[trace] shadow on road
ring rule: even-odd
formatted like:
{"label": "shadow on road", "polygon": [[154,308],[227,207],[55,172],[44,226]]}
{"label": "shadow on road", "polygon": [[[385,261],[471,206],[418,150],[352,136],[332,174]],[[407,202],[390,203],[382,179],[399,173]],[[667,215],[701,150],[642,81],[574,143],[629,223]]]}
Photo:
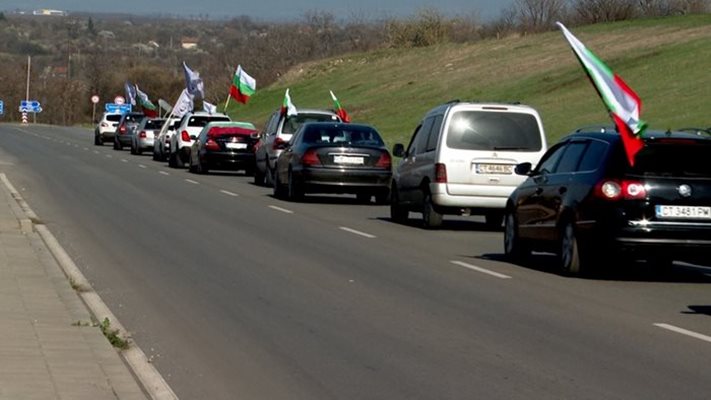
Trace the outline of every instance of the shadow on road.
{"label": "shadow on road", "polygon": [[682,314],[686,314],[701,315],[711,316],[711,306],[693,305],[691,305],[687,308],[691,311],[683,311]]}
{"label": "shadow on road", "polygon": [[485,223],[474,220],[464,220],[466,219],[450,220],[444,219],[441,226],[436,229],[428,229],[424,227],[421,219],[417,218],[410,218],[402,223],[395,222],[390,217],[379,217],[371,219],[399,225],[422,229],[423,230],[429,230],[434,232],[441,231],[456,231],[454,232],[467,231],[494,232],[501,232],[502,228],[493,228]]}

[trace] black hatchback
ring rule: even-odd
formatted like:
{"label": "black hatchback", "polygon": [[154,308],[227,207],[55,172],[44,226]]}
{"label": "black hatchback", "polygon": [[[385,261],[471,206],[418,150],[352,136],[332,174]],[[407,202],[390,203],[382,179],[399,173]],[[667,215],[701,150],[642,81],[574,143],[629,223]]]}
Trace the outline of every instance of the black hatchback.
{"label": "black hatchback", "polygon": [[696,261],[708,256],[711,251],[711,136],[703,132],[647,132],[642,135],[646,146],[636,155],[634,167],[629,166],[619,134],[610,128],[580,130],[568,136],[547,151],[535,169],[527,163],[517,165],[516,172],[530,177],[511,194],[506,207],[504,244],[506,256],[519,261],[533,250],[552,251],[558,255],[560,266],[565,273],[578,274],[610,261],[616,255],[631,259],[646,259],[650,265],[670,265],[675,260]]}

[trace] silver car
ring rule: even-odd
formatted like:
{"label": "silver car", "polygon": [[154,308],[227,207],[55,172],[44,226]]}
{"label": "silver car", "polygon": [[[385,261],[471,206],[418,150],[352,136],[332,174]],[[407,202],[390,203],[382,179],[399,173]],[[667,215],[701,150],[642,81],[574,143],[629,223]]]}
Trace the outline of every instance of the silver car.
{"label": "silver car", "polygon": [[131,146],[130,149],[132,154],[137,155],[141,155],[144,150],[154,149],[154,138],[160,131],[166,120],[157,118],[144,118],[139,125],[136,131],[136,134],[132,136]]}
{"label": "silver car", "polygon": [[283,114],[278,110],[272,114],[267,122],[258,142],[256,146],[255,155],[256,167],[254,175],[254,182],[258,185],[272,185],[275,170],[276,160],[283,151],[294,133],[305,123],[312,122],[341,122],[340,118],[332,111],[328,110],[306,109],[298,109],[298,115],[287,116]]}
{"label": "silver car", "polygon": [[158,131],[154,139],[153,152],[153,160],[158,161],[166,161],[169,153],[170,153],[170,140],[177,127],[180,122],[180,118],[176,117],[170,117],[167,122],[168,126]]}

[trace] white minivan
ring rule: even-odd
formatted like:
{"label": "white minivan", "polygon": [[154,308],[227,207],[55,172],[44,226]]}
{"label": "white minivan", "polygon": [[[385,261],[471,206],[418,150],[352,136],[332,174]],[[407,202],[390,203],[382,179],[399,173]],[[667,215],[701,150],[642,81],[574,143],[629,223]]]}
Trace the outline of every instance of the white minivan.
{"label": "white minivan", "polygon": [[542,121],[537,111],[529,106],[517,104],[479,103],[453,101],[437,107],[428,112],[415,130],[407,148],[400,144],[394,146],[393,155],[403,158],[394,172],[391,195],[391,219],[403,223],[408,217],[410,212],[422,212],[424,227],[435,228],[441,225],[443,214],[476,215],[485,215],[487,225],[500,228],[507,199],[512,192],[526,177],[514,174],[514,168],[518,163],[531,162],[535,167],[547,148]]}

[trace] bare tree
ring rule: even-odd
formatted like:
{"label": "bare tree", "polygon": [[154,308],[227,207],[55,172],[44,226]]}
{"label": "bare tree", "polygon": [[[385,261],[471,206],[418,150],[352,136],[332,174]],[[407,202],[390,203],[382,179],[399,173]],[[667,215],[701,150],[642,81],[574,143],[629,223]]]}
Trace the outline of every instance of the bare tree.
{"label": "bare tree", "polygon": [[539,32],[549,30],[553,27],[555,22],[560,19],[565,14],[566,8],[566,4],[565,0],[516,0],[514,6],[517,16],[519,28],[524,32]]}

